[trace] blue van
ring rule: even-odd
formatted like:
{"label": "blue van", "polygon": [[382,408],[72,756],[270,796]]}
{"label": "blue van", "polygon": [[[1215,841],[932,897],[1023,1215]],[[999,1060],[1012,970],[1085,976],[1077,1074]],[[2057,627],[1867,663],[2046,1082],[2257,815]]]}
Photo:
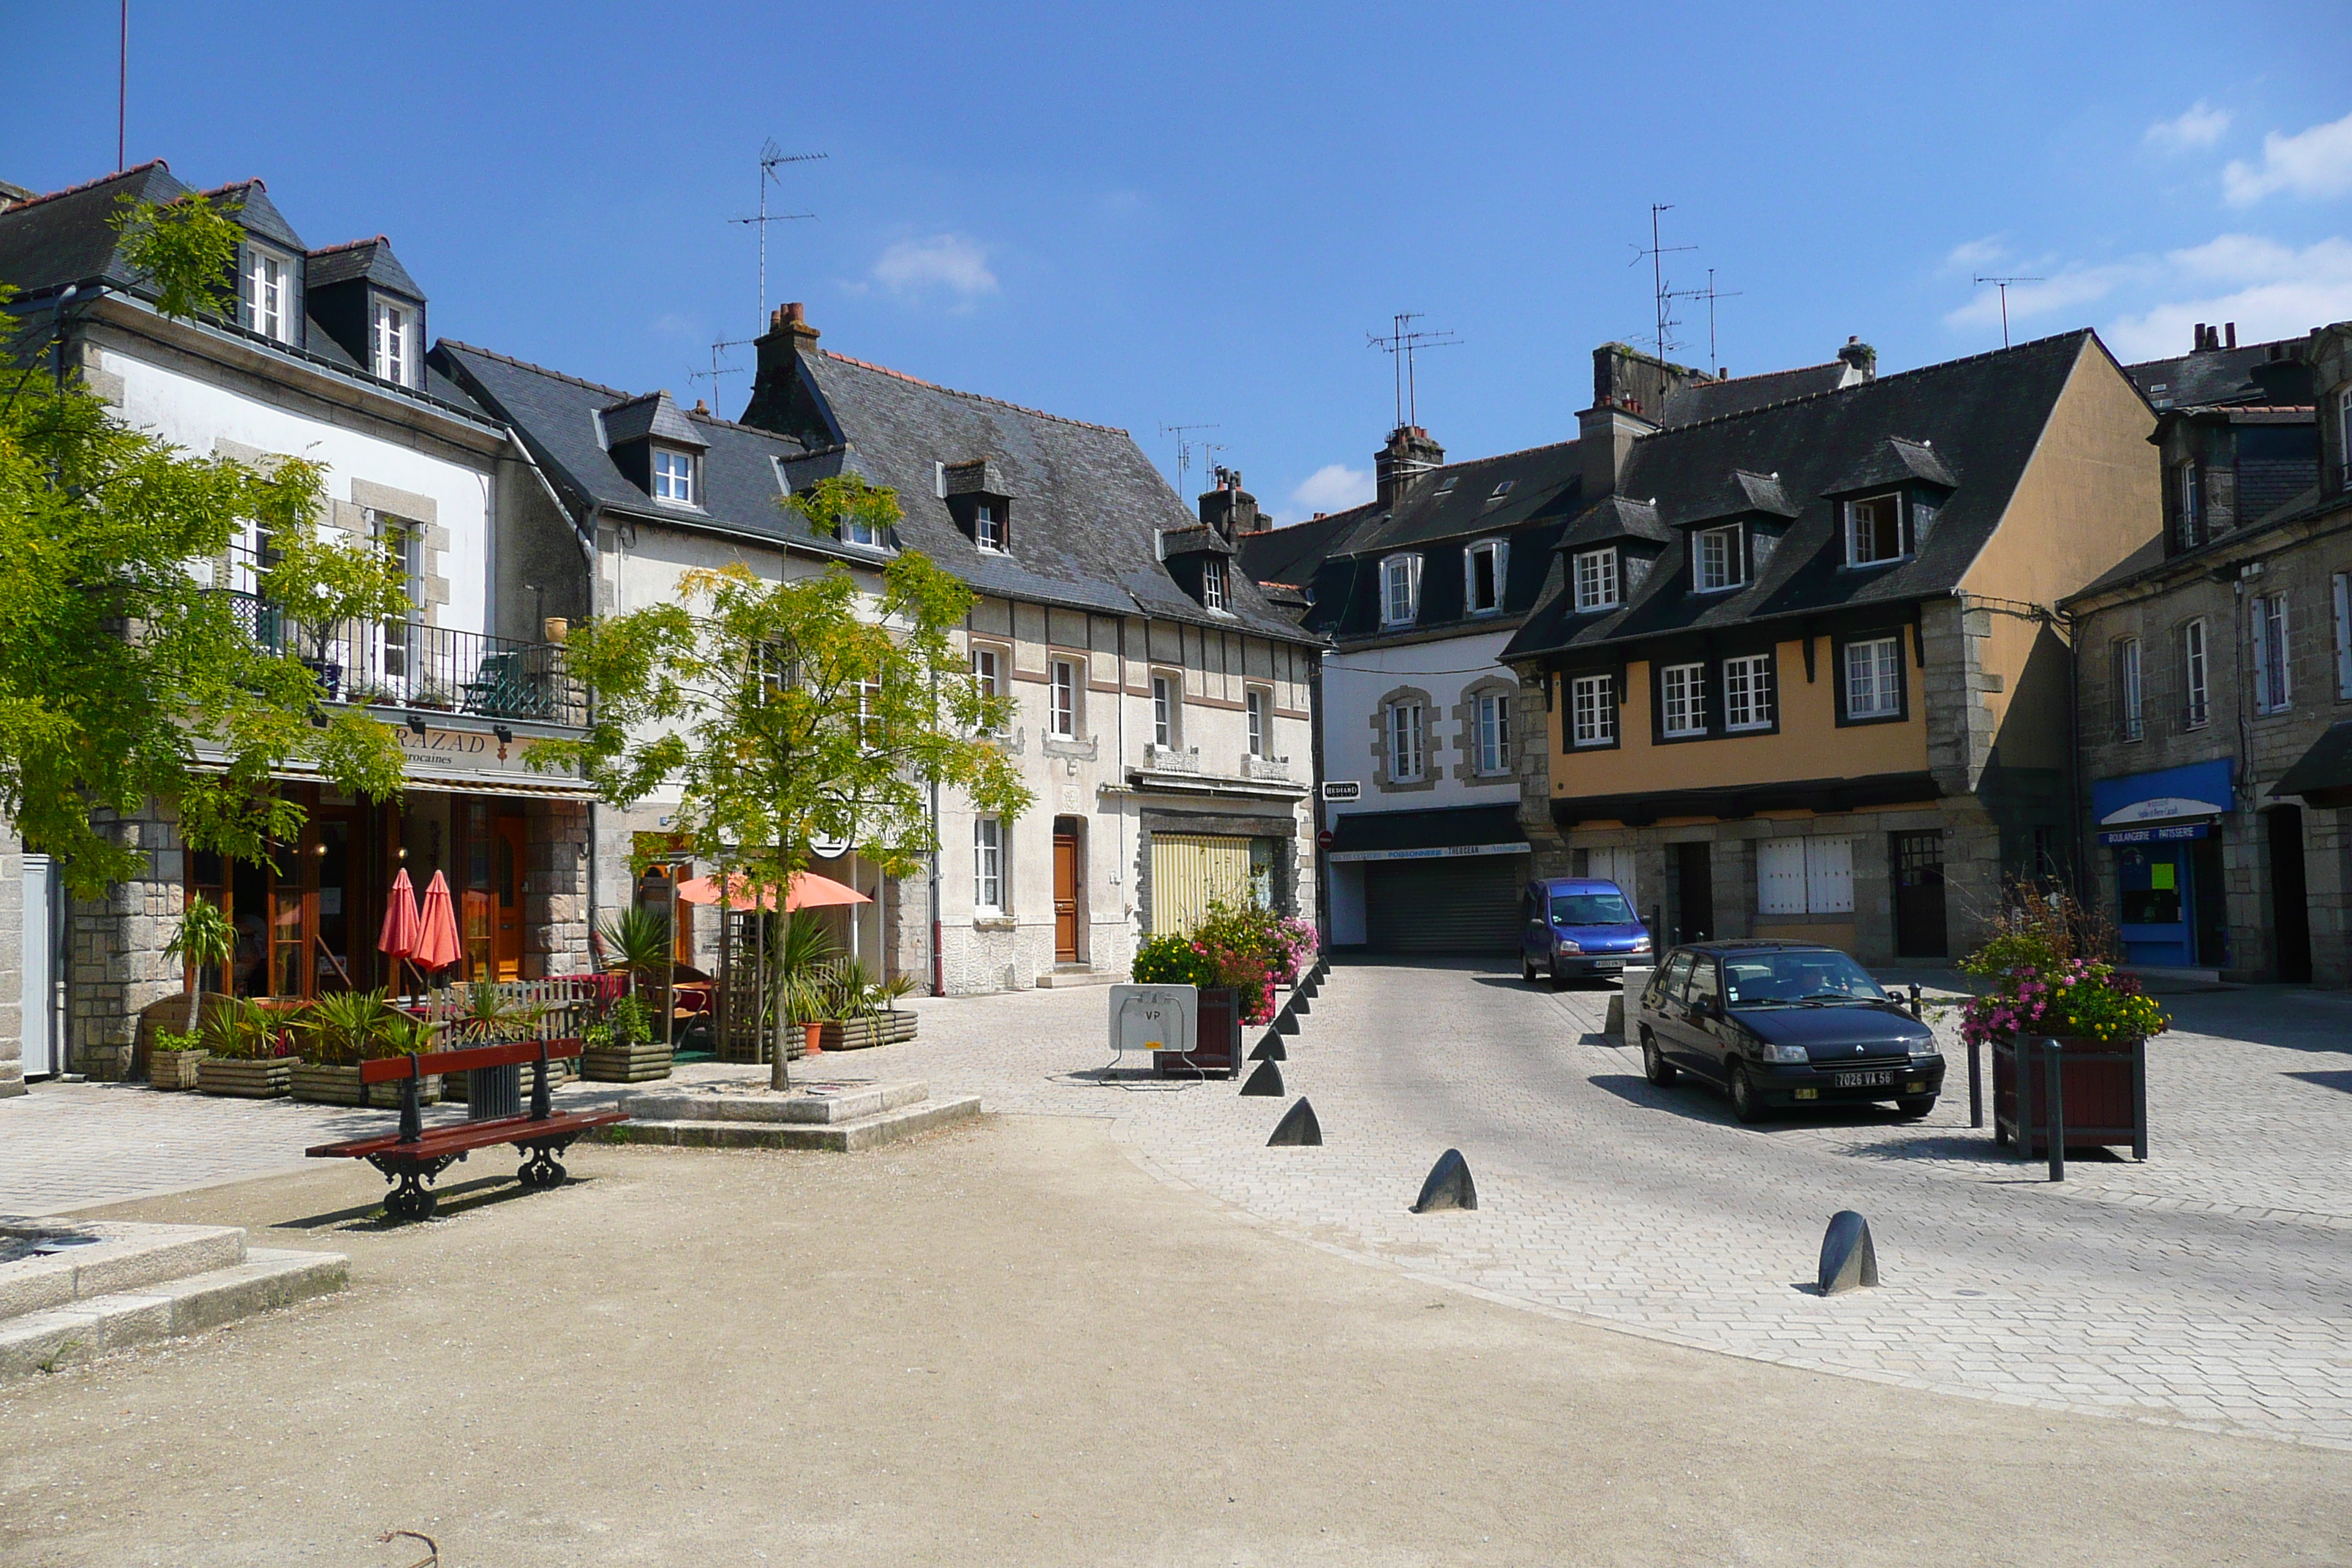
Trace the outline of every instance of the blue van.
{"label": "blue van", "polygon": [[1523,893],[1521,917],[1522,977],[1532,984],[1542,972],[1557,985],[1572,977],[1615,976],[1631,962],[1647,964],[1653,951],[1652,938],[1621,889],[1613,881],[1587,878],[1559,878],[1529,881]]}

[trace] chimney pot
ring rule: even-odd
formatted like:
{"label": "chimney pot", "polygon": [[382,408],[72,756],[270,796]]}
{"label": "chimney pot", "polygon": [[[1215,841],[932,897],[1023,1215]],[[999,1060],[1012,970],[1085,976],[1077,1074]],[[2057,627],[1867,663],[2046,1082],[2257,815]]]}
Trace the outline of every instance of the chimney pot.
{"label": "chimney pot", "polygon": [[706,399],[698,398],[692,411],[698,415],[708,416],[709,413]]}
{"label": "chimney pot", "polygon": [[2225,323],[2224,330],[2227,348],[2233,350],[2238,348],[2236,324],[2232,321]]}
{"label": "chimney pot", "polygon": [[2199,322],[2194,324],[2194,340],[2191,352],[2202,352],[2206,346],[2207,323]]}

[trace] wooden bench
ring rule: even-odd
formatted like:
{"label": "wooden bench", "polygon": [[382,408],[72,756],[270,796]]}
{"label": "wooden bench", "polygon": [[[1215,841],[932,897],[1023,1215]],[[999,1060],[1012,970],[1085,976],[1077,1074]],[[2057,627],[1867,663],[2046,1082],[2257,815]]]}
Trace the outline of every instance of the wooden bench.
{"label": "wooden bench", "polygon": [[[362,1084],[400,1081],[404,1086],[397,1133],[308,1148],[307,1157],[363,1159],[396,1184],[383,1201],[387,1215],[401,1220],[430,1218],[437,1198],[429,1186],[443,1170],[477,1149],[508,1144],[526,1153],[517,1178],[526,1189],[556,1185],[567,1176],[558,1159],[575,1140],[596,1128],[627,1120],[625,1113],[611,1111],[554,1113],[551,1107],[548,1061],[580,1055],[583,1042],[575,1038],[468,1047],[452,1051],[370,1060],[360,1065]],[[478,1119],[425,1129],[422,1120],[419,1088],[423,1077],[525,1064],[534,1067],[530,1109],[526,1114]]]}

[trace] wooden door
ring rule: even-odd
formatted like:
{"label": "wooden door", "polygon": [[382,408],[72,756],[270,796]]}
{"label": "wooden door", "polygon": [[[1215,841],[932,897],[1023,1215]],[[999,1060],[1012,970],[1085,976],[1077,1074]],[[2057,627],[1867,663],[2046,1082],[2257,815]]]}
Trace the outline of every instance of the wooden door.
{"label": "wooden door", "polygon": [[526,824],[523,818],[499,817],[495,821],[493,889],[496,900],[493,947],[496,978],[503,982],[520,979],[523,946],[523,868],[525,865]]}
{"label": "wooden door", "polygon": [[1055,962],[1075,963],[1080,961],[1079,932],[1080,847],[1076,825],[1058,818],[1054,837],[1054,896]]}
{"label": "wooden door", "polygon": [[1946,889],[1941,832],[1936,829],[1898,832],[1892,836],[1896,952],[1902,956],[1943,957],[1948,955]]}

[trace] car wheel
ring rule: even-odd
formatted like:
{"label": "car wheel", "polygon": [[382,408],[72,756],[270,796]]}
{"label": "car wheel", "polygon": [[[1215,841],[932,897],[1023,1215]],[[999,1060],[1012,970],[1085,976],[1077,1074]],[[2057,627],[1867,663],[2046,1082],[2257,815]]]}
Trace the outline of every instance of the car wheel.
{"label": "car wheel", "polygon": [[1728,1085],[1730,1104],[1736,1119],[1743,1123],[1750,1124],[1762,1121],[1766,1113],[1764,1105],[1753,1088],[1749,1076],[1744,1068],[1734,1063],[1730,1071]]}
{"label": "car wheel", "polygon": [[1645,1077],[1652,1085],[1662,1088],[1672,1087],[1678,1076],[1677,1068],[1665,1060],[1651,1031],[1644,1027],[1641,1033],[1641,1042]]}
{"label": "car wheel", "polygon": [[1568,977],[1562,973],[1556,956],[1548,962],[1548,970],[1549,981],[1553,989],[1558,990],[1564,989],[1568,983]]}
{"label": "car wheel", "polygon": [[1532,960],[1527,957],[1523,951],[1522,959],[1522,982],[1532,985],[1538,979],[1536,967]]}
{"label": "car wheel", "polygon": [[1937,1101],[1937,1096],[1901,1098],[1896,1100],[1896,1108],[1899,1114],[1907,1119],[1916,1119],[1925,1117],[1932,1110]]}

